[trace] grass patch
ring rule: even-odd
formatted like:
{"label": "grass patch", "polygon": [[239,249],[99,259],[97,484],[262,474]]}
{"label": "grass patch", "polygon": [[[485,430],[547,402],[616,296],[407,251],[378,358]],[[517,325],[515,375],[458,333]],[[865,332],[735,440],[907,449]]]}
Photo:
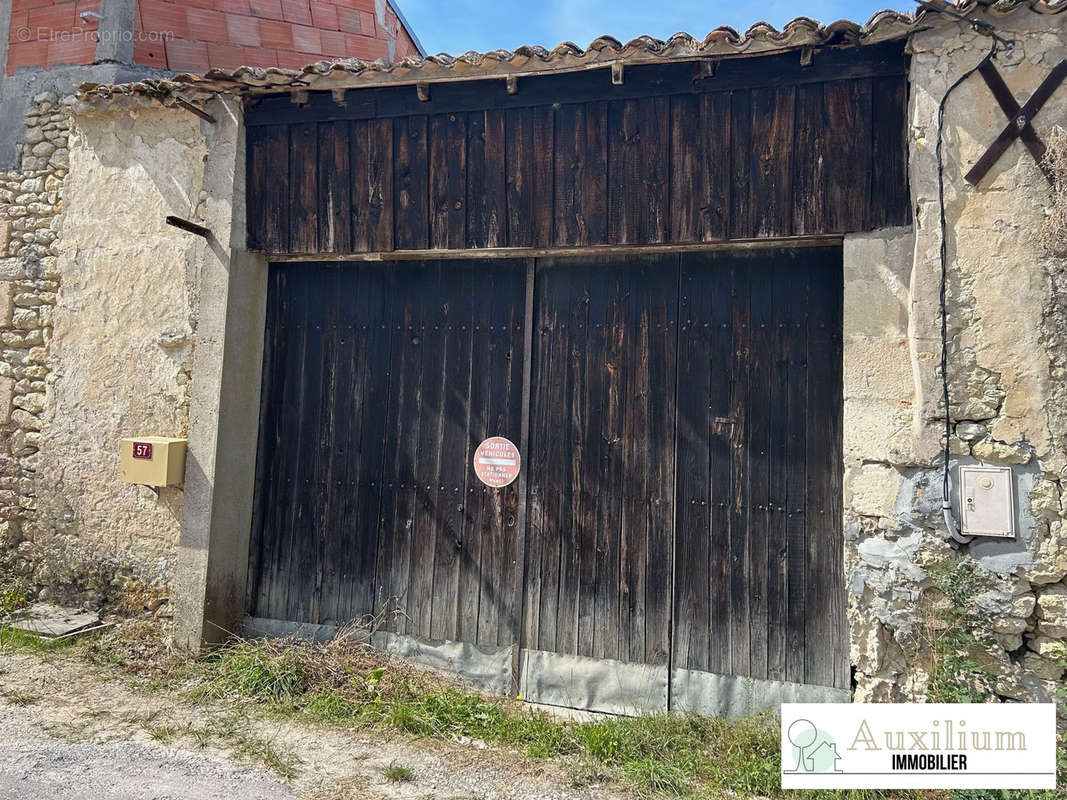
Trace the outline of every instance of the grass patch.
{"label": "grass patch", "polygon": [[81,644],[76,637],[52,639],[12,628],[5,625],[0,624],[0,652],[32,651],[43,654],[69,651],[77,647]]}
{"label": "grass patch", "polygon": [[387,781],[395,783],[406,783],[414,781],[414,770],[408,766],[394,762],[388,768],[383,771],[383,776]]}
{"label": "grass patch", "polygon": [[12,690],[13,691],[3,691],[2,695],[8,704],[18,707],[22,707],[34,704],[40,699],[39,696]]}
{"label": "grass patch", "polygon": [[[190,738],[201,746],[222,745],[288,779],[297,770],[296,761],[275,745],[254,735],[245,715],[253,713],[300,719],[352,729],[389,728],[415,736],[455,740],[479,740],[507,747],[536,758],[564,758],[583,784],[618,781],[640,796],[700,798],[796,797],[779,789],[779,720],[769,712],[739,721],[683,715],[663,715],[632,718],[601,718],[585,723],[561,722],[509,700],[486,698],[377,652],[354,636],[320,644],[295,639],[237,640],[194,661],[171,651],[159,623],[126,623],[85,643],[83,653],[91,662],[111,666],[149,687],[178,693],[192,700],[233,703],[235,713],[177,733],[162,725],[148,732],[162,742],[173,736]],[[946,797],[946,792],[804,792],[805,800],[913,800]]]}
{"label": "grass patch", "polygon": [[148,724],[144,726],[147,732],[152,740],[164,744],[170,743],[177,737],[178,731],[176,727],[167,724],[157,725]]}
{"label": "grass patch", "polygon": [[[514,702],[483,697],[387,657],[354,638],[343,638],[319,645],[295,639],[238,640],[218,650],[182,673],[184,689],[194,699],[238,702],[277,716],[298,717],[348,728],[386,726],[419,737],[484,741],[509,747],[536,758],[569,758],[599,779],[622,781],[642,796],[723,797],[730,794],[786,797],[779,787],[779,725],[777,715],[767,713],[739,721],[676,715],[600,719],[583,723],[565,723],[531,711]],[[921,793],[897,792],[836,793],[811,791],[810,798],[847,798],[851,800],[924,797]],[[97,651],[109,645],[102,639]]]}

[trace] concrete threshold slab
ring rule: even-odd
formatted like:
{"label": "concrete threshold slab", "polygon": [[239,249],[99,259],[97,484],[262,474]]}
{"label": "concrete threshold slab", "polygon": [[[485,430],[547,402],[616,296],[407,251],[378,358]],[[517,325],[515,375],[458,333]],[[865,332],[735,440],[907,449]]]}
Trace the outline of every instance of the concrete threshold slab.
{"label": "concrete threshold slab", "polygon": [[48,603],[38,603],[14,613],[8,627],[12,629],[38,635],[44,638],[57,639],[100,626],[100,614],[79,609],[66,608]]}

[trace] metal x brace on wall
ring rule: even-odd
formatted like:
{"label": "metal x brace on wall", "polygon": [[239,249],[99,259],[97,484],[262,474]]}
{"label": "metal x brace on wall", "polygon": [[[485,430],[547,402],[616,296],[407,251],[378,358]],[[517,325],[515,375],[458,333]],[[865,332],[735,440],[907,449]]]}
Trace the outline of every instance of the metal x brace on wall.
{"label": "metal x brace on wall", "polygon": [[1055,185],[1055,178],[1044,163],[1046,148],[1031,125],[1033,119],[1067,75],[1067,58],[1056,66],[1021,108],[991,61],[986,61],[979,69],[980,73],[1007,117],[1009,122],[985,153],[964,177],[972,186],[978,184],[996,162],[1007,150],[1016,138],[1020,138],[1051,185]]}

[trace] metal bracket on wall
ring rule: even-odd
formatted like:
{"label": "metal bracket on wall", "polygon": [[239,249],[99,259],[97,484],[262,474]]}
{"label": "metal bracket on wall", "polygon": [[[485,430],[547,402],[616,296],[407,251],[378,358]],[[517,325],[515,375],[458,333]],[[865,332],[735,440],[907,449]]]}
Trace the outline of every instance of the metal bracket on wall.
{"label": "metal bracket on wall", "polygon": [[1031,125],[1032,120],[1067,76],[1067,58],[1058,64],[1040,85],[1024,106],[1020,107],[995,66],[989,60],[978,69],[1009,121],[985,153],[964,177],[972,185],[977,185],[1017,138],[1021,140],[1033,157],[1051,186],[1055,186],[1055,178],[1044,163],[1046,148]]}
{"label": "metal bracket on wall", "polygon": [[211,230],[205,227],[173,215],[168,215],[165,219],[166,224],[173,226],[185,231],[201,236],[206,239],[209,239],[211,235]]}
{"label": "metal bracket on wall", "polygon": [[179,96],[174,99],[178,106],[194,114],[209,123],[216,124],[217,122],[216,118],[207,112],[190,102]]}

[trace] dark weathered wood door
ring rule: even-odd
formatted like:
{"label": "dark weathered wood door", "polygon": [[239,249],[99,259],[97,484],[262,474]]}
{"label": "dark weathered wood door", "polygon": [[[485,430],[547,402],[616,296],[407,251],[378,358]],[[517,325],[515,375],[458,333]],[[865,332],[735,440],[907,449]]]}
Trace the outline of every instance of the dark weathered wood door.
{"label": "dark weathered wood door", "polygon": [[519,484],[489,491],[467,469],[474,447],[490,434],[520,440],[526,262],[498,261],[489,268],[469,262],[432,261],[379,264],[273,264],[270,270],[263,397],[248,601],[253,616],[313,623],[335,623],[399,608],[388,620],[390,629],[423,637],[455,639],[489,645],[516,641],[518,605],[513,588],[520,499]]}
{"label": "dark weathered wood door", "polygon": [[842,403],[841,327],[842,281],[840,251],[835,248],[684,254],[680,260],[676,528],[673,667],[684,669],[835,687],[848,686],[846,650],[841,514],[841,425]]}
{"label": "dark weathered wood door", "polygon": [[[400,606],[388,626],[400,633],[672,669],[839,687],[847,685],[841,519],[841,256],[838,247],[536,259],[272,265],[248,608],[254,616],[302,622],[338,622]],[[471,454],[490,435],[507,436],[525,451],[522,478],[504,489],[487,489],[472,474]]]}
{"label": "dark weathered wood door", "polygon": [[671,564],[674,505],[674,455],[677,294],[677,255],[546,260],[538,262],[531,409],[531,452],[529,462],[524,647],[564,654],[665,665],[669,649]]}

